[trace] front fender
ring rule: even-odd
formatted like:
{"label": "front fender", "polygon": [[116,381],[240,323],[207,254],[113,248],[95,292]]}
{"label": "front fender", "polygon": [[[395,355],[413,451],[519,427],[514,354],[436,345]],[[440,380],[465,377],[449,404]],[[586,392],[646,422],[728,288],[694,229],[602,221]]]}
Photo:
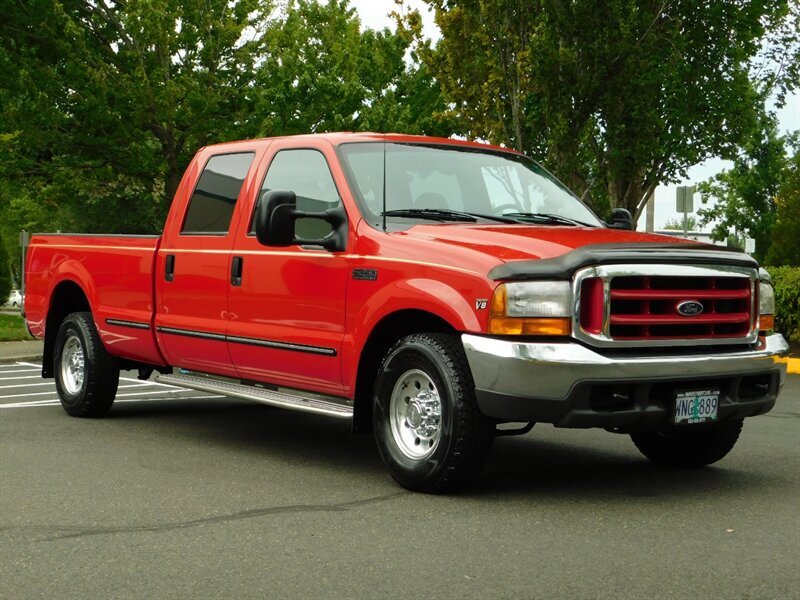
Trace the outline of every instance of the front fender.
{"label": "front fender", "polygon": [[[486,288],[487,283],[476,281],[461,281],[459,287],[443,281],[422,277],[414,277],[405,279],[398,279],[385,284],[364,297],[348,291],[347,325],[342,350],[342,372],[345,388],[350,392],[354,391],[360,356],[370,335],[381,322],[394,314],[405,311],[418,311],[432,315],[445,322],[456,331],[478,333],[485,331],[487,319],[480,311],[487,312],[485,306],[476,309],[476,300],[483,300],[491,296],[491,290]],[[408,322],[408,332],[417,330],[413,322]]]}

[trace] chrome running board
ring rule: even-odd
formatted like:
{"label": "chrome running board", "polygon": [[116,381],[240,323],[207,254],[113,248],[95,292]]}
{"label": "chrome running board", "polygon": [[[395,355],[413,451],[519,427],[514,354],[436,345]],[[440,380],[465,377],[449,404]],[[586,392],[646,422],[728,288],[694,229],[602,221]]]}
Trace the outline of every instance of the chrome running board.
{"label": "chrome running board", "polygon": [[197,375],[182,374],[158,375],[155,380],[160,383],[243,399],[250,400],[276,407],[298,411],[324,415],[341,418],[353,418],[353,405],[342,400],[317,394],[307,394],[290,390],[276,390],[268,389],[258,386],[220,380]]}

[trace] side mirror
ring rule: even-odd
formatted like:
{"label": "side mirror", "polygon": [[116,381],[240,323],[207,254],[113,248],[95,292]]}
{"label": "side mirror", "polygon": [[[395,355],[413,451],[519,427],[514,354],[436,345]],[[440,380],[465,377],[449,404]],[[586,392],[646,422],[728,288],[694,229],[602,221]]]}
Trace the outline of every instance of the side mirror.
{"label": "side mirror", "polygon": [[255,231],[257,239],[262,245],[284,247],[292,244],[294,237],[294,220],[292,216],[296,209],[296,197],[295,192],[274,190],[263,194],[258,205],[255,217]]}
{"label": "side mirror", "polygon": [[[290,191],[272,190],[263,195],[257,209],[255,217],[255,231],[257,239],[262,245],[269,246],[284,247],[292,245],[307,245],[320,246],[329,251],[342,251],[346,249],[347,229],[347,215],[342,205],[320,212],[299,211],[296,207],[296,194]],[[295,238],[295,222],[299,219],[320,219],[330,224],[334,230],[322,239],[309,239]]]}
{"label": "side mirror", "polygon": [[633,221],[631,213],[626,208],[616,208],[612,210],[610,222],[607,223],[608,227],[616,229],[630,230],[634,229]]}

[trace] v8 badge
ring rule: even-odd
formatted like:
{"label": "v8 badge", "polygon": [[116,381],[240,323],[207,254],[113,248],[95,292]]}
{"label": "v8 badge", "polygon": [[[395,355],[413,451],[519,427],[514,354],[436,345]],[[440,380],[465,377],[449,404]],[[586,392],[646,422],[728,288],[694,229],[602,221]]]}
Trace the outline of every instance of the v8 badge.
{"label": "v8 badge", "polygon": [[475,309],[478,310],[482,310],[487,308],[488,300],[486,299],[476,299],[475,304]]}

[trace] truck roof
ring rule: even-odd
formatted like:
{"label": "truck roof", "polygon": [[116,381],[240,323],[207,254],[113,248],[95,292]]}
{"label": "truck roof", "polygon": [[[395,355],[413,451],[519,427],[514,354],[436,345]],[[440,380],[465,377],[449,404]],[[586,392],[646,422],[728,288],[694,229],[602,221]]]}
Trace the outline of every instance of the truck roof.
{"label": "truck roof", "polygon": [[359,142],[380,141],[402,143],[437,144],[469,147],[521,154],[521,153],[513,149],[481,142],[439,137],[393,133],[357,132],[333,132],[329,133],[306,134],[287,136],[279,136],[227,142],[207,146],[208,148],[221,147],[228,147],[246,144],[250,146],[255,142],[265,142],[284,139],[323,139],[335,146],[347,143]]}

